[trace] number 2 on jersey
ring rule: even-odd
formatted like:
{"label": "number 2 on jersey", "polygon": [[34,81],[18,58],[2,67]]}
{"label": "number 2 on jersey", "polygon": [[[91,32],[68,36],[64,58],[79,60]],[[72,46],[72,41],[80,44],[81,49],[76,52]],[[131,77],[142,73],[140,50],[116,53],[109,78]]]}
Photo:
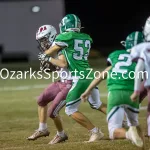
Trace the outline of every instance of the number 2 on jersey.
{"label": "number 2 on jersey", "polygon": [[[89,40],[83,41],[84,40],[79,40],[75,39],[74,42],[74,47],[75,53],[73,53],[73,58],[77,60],[87,60],[91,46],[91,44]],[[85,54],[84,50],[84,47],[87,48],[87,52]]]}
{"label": "number 2 on jersey", "polygon": [[127,67],[131,65],[132,65],[132,61],[130,55],[128,54],[120,54],[118,58],[119,62],[117,62],[112,70],[113,72],[122,73],[127,73],[128,69],[126,68],[120,68],[123,67]]}

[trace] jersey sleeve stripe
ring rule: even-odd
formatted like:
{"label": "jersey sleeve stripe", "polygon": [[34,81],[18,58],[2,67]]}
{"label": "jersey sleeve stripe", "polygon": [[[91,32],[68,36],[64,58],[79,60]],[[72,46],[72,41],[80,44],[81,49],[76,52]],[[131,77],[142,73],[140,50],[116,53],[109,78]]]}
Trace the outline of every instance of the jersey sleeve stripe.
{"label": "jersey sleeve stripe", "polygon": [[76,22],[75,27],[76,29],[77,25],[77,19],[75,15],[73,15],[75,19],[75,24]]}
{"label": "jersey sleeve stripe", "polygon": [[68,44],[64,42],[55,42],[55,44],[59,46],[66,47],[67,46],[68,48]]}
{"label": "jersey sleeve stripe", "polygon": [[67,55],[66,51],[64,50],[65,55],[68,63],[70,64],[70,62]]}

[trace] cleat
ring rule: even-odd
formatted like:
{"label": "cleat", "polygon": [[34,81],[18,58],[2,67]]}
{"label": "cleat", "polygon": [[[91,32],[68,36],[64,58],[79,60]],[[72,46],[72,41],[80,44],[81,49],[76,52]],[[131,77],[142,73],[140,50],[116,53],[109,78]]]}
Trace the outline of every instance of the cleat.
{"label": "cleat", "polygon": [[47,130],[39,131],[41,130],[36,130],[35,133],[32,134],[32,135],[27,138],[27,140],[35,140],[41,137],[44,137],[49,136],[50,132],[46,129]]}
{"label": "cleat", "polygon": [[143,147],[144,144],[142,139],[141,138],[138,134],[137,130],[135,126],[131,126],[127,132],[128,140],[129,138],[132,142],[134,144],[139,147]]}
{"label": "cleat", "polygon": [[97,133],[91,132],[91,135],[89,141],[85,141],[85,143],[88,143],[97,141],[103,138],[104,136],[104,132],[103,134],[99,128],[98,127],[98,132]]}
{"label": "cleat", "polygon": [[68,140],[68,136],[65,134],[64,133],[64,137],[62,137],[56,134],[56,136],[47,144],[55,144],[59,143],[64,142],[67,140]]}

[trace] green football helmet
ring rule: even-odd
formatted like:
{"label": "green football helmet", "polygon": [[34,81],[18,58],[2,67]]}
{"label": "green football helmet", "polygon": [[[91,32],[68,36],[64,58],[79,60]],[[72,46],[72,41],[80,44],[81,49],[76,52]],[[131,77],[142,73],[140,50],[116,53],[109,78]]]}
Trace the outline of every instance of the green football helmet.
{"label": "green football helmet", "polygon": [[121,43],[126,49],[127,50],[131,49],[131,48],[139,43],[144,42],[144,37],[142,32],[136,31],[134,32],[133,32],[127,36],[125,41],[121,41]]}
{"label": "green football helmet", "polygon": [[79,17],[73,14],[69,14],[65,16],[61,21],[59,25],[60,30],[60,34],[61,33],[69,31],[73,31],[80,32],[81,26],[81,22],[79,18],[77,18]]}

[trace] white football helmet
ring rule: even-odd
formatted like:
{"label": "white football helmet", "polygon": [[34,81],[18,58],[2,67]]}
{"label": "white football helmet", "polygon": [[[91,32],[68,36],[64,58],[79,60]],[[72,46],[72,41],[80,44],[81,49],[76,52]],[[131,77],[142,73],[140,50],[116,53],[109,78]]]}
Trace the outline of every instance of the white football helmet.
{"label": "white football helmet", "polygon": [[42,50],[43,51],[47,50],[51,46],[54,41],[57,34],[57,32],[55,28],[56,27],[54,27],[51,25],[44,25],[40,27],[39,28],[36,33],[36,39],[40,45],[40,46]]}
{"label": "white football helmet", "polygon": [[146,21],[143,29],[143,33],[145,38],[145,40],[150,42],[150,17],[148,17]]}

